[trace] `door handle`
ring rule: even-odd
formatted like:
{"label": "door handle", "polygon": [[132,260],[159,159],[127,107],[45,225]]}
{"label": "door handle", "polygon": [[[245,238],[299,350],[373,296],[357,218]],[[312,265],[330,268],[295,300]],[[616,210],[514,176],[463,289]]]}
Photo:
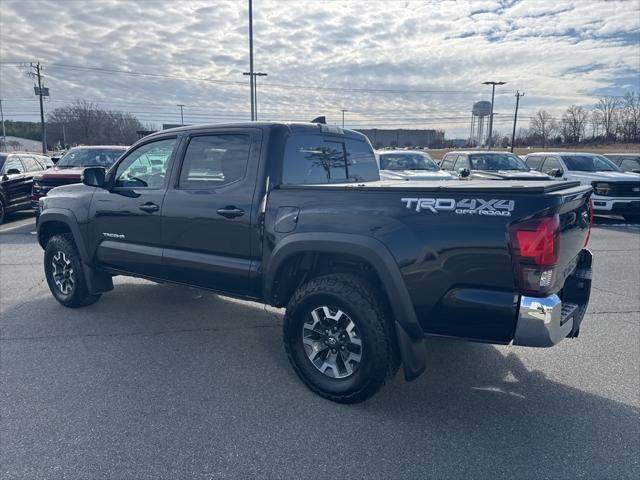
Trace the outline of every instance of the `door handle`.
{"label": "door handle", "polygon": [[218,209],[217,212],[220,215],[226,218],[232,219],[233,218],[242,216],[245,212],[241,209],[233,206],[226,206],[228,207]]}
{"label": "door handle", "polygon": [[149,202],[138,206],[140,207],[138,208],[146,212],[151,213],[159,210],[160,207],[153,203]]}

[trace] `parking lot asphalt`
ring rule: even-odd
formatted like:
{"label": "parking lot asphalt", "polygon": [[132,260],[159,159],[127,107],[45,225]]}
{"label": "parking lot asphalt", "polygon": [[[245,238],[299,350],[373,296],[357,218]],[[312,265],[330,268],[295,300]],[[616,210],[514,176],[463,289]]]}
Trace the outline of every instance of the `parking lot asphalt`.
{"label": "parking lot asphalt", "polygon": [[484,345],[446,340],[428,340],[428,371],[413,383],[406,383],[400,374],[369,402],[350,406],[331,403],[306,390],[289,366],[281,344],[282,311],[191,289],[117,277],[115,290],[90,307],[73,311],[60,306],[49,293],[42,271],[42,252],[33,233],[33,218],[18,214],[0,229],[0,478],[131,479],[245,477],[280,478],[640,478],[640,228],[614,219],[599,219],[589,243],[595,255],[592,300],[578,340],[566,340],[552,349]]}

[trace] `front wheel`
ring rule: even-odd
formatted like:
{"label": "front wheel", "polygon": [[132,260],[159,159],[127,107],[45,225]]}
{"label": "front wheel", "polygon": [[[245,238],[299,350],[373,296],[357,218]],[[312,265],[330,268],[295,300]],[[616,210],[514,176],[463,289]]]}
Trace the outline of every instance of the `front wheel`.
{"label": "front wheel", "polygon": [[628,215],[624,215],[624,217],[627,222],[634,223],[640,223],[640,214],[630,214]]}
{"label": "front wheel", "polygon": [[393,330],[384,308],[368,284],[357,277],[343,274],[333,274],[314,279],[303,285],[295,292],[288,305],[284,321],[284,345],[290,362],[300,379],[314,392],[327,399],[342,403],[355,403],[363,401],[374,395],[397,370],[399,364]]}
{"label": "front wheel", "polygon": [[54,235],[47,243],[44,258],[44,267],[46,279],[51,292],[58,302],[67,307],[76,308],[89,305],[96,302],[102,295],[89,293],[80,258],[71,234]]}

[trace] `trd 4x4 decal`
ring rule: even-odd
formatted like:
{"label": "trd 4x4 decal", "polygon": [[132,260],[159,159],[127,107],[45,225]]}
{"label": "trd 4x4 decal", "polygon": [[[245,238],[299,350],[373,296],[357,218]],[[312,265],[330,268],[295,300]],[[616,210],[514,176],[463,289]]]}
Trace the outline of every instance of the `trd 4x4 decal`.
{"label": "trd 4x4 decal", "polygon": [[510,216],[515,207],[515,202],[511,200],[490,199],[488,200],[476,198],[457,200],[449,198],[402,198],[401,201],[406,204],[406,209],[415,209],[416,212],[428,211],[433,213],[448,212],[453,212],[457,214],[470,215],[503,216]]}

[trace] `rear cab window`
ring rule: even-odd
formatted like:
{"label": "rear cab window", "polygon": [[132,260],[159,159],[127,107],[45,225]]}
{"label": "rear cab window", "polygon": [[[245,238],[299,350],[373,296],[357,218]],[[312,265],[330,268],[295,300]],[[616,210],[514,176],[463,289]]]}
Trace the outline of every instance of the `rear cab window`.
{"label": "rear cab window", "polygon": [[375,156],[372,148],[368,141],[345,136],[320,134],[293,134],[287,140],[284,155],[282,181],[283,185],[311,185],[341,183],[358,183],[379,181],[379,172]]}

